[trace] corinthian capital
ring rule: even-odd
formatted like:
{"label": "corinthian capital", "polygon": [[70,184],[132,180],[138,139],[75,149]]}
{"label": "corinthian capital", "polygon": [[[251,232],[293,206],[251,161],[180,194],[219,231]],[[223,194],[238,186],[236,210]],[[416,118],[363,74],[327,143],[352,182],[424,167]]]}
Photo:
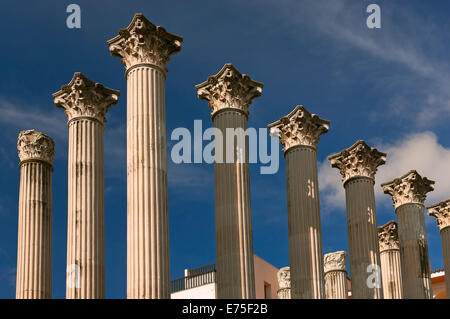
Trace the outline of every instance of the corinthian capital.
{"label": "corinthian capital", "polygon": [[181,47],[182,37],[168,32],[161,26],[155,26],[140,13],[136,13],[133,18],[130,24],[124,29],[119,30],[119,34],[112,39],[107,41],[112,56],[120,57],[122,62],[127,69],[137,64],[146,63],[154,64],[167,72],[166,65],[172,55],[180,51]]}
{"label": "corinthian capital", "polygon": [[239,110],[248,115],[248,109],[253,99],[259,97],[262,93],[263,83],[251,80],[249,76],[245,74],[241,74],[232,64],[225,64],[217,74],[209,77],[208,80],[195,86],[199,99],[207,100],[209,106],[212,110],[212,114],[222,109],[231,108]]}
{"label": "corinthian capital", "polygon": [[332,271],[346,271],[347,259],[347,253],[344,251],[340,251],[336,252],[330,253],[324,255],[324,272],[326,273]]}
{"label": "corinthian capital", "polygon": [[450,197],[449,199],[428,207],[428,215],[431,216],[435,217],[437,222],[437,225],[441,231],[445,228],[446,228],[450,226]]}
{"label": "corinthian capital", "polygon": [[350,147],[337,154],[332,155],[328,157],[331,163],[331,167],[338,168],[342,176],[343,183],[349,179],[355,177],[367,177],[374,180],[376,171],[378,166],[385,164],[386,160],[386,153],[379,152],[376,148],[370,147],[363,141],[359,140]]}
{"label": "corinthian capital", "polygon": [[67,85],[63,85],[60,91],[53,94],[54,102],[56,106],[65,109],[65,113],[70,121],[71,119],[79,117],[91,117],[103,123],[107,121],[105,117],[109,107],[116,104],[118,101],[119,91],[107,88],[100,84],[92,81],[79,72],[76,72],[71,80]]}
{"label": "corinthian capital", "polygon": [[17,143],[18,155],[21,162],[29,160],[37,160],[46,162],[52,165],[53,163],[55,153],[54,148],[55,144],[53,140],[48,136],[38,131],[34,130],[26,130],[20,132]]}
{"label": "corinthian capital", "polygon": [[291,282],[290,271],[290,267],[283,267],[277,272],[277,276],[279,285],[279,289],[291,288]]}
{"label": "corinthian capital", "polygon": [[393,202],[394,207],[397,208],[404,204],[414,203],[419,204],[423,204],[426,198],[426,193],[434,190],[434,181],[429,180],[425,177],[420,176],[414,169],[404,175],[389,182],[381,184],[384,193],[391,195]]}
{"label": "corinthian capital", "polygon": [[268,125],[268,127],[271,133],[279,136],[280,142],[283,146],[283,151],[285,152],[290,148],[299,145],[303,145],[316,147],[321,135],[328,132],[330,122],[328,120],[320,119],[318,115],[309,113],[304,106],[296,106],[293,111],[276,122]]}
{"label": "corinthian capital", "polygon": [[396,222],[395,221],[391,221],[382,226],[378,227],[378,235],[380,251],[383,251],[393,249],[399,249],[398,227]]}

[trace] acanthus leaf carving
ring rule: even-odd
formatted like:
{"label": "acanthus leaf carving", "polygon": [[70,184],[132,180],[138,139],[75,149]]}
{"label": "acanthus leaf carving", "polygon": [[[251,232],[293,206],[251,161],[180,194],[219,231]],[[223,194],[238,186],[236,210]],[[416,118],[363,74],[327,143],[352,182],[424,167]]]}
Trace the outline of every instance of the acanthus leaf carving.
{"label": "acanthus leaf carving", "polygon": [[394,249],[399,249],[398,227],[396,222],[395,221],[391,221],[382,226],[378,227],[378,233],[379,245],[380,251],[382,251]]}
{"label": "acanthus leaf carving", "polygon": [[119,57],[127,69],[134,65],[142,63],[148,63],[156,65],[167,72],[166,65],[172,55],[180,51],[183,37],[167,32],[163,27],[154,25],[140,13],[136,13],[128,27],[120,30],[118,35],[111,40],[107,41],[111,55]]}
{"label": "acanthus leaf carving", "polygon": [[386,160],[386,153],[380,152],[376,149],[367,145],[364,141],[360,140],[350,147],[336,154],[329,156],[328,158],[332,167],[339,169],[344,184],[349,179],[355,177],[367,177],[375,181],[375,176],[378,166],[385,164]]}
{"label": "acanthus leaf carving", "polygon": [[329,253],[324,255],[324,273],[327,273],[331,271],[346,271],[347,261],[347,253],[344,251],[336,251],[338,252]]}
{"label": "acanthus leaf carving", "polygon": [[47,162],[51,165],[53,164],[55,152],[54,149],[55,144],[52,138],[46,135],[41,132],[34,130],[26,130],[20,132],[17,143],[18,155],[20,161],[33,160],[38,160]]}
{"label": "acanthus leaf carving", "polygon": [[404,204],[414,203],[419,204],[423,204],[426,198],[427,193],[434,190],[434,184],[435,182],[423,177],[414,170],[412,170],[404,175],[389,182],[381,184],[384,193],[391,195],[393,202],[394,207],[397,208]]}
{"label": "acanthus leaf carving", "polygon": [[276,135],[280,138],[280,142],[283,146],[283,151],[285,152],[290,148],[294,146],[301,145],[316,147],[321,135],[328,132],[330,122],[319,117],[318,115],[309,113],[304,106],[299,105],[295,107],[293,111],[276,122],[269,125],[268,126],[272,136]]}
{"label": "acanthus leaf carving", "polygon": [[207,100],[209,106],[212,110],[212,114],[222,109],[231,108],[239,110],[248,115],[248,109],[253,99],[259,97],[262,93],[263,83],[252,80],[248,75],[242,74],[232,65],[228,63],[224,65],[220,71],[215,75],[208,78],[208,80],[195,86],[199,99]]}
{"label": "acanthus leaf carving", "polygon": [[428,207],[428,215],[436,218],[437,225],[441,232],[444,228],[450,227],[450,197],[449,199]]}
{"label": "acanthus leaf carving", "polygon": [[290,267],[289,266],[281,268],[277,273],[277,276],[279,285],[279,289],[290,289],[291,287]]}
{"label": "acanthus leaf carving", "polygon": [[102,123],[106,123],[106,114],[109,108],[118,102],[119,91],[107,88],[100,84],[92,81],[85,76],[81,72],[76,72],[69,84],[62,86],[61,90],[53,94],[54,102],[56,106],[64,109],[69,121],[74,118],[79,117],[91,117],[98,120]]}

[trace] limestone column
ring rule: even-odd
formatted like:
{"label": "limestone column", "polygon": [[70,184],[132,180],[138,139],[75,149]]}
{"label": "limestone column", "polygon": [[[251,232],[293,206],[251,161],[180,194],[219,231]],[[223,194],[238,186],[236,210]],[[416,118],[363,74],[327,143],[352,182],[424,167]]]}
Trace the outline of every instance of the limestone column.
{"label": "limestone column", "polygon": [[219,298],[246,299],[255,298],[253,243],[250,195],[248,137],[241,132],[247,131],[248,109],[253,99],[261,95],[263,84],[252,80],[248,75],[242,74],[230,64],[225,64],[217,74],[208,78],[208,80],[196,86],[199,98],[208,101],[209,106],[212,110],[212,120],[216,129],[223,137],[223,142],[216,131],[215,142],[215,206],[216,240],[217,286]]}
{"label": "limestone column", "polygon": [[278,298],[279,299],[291,299],[291,282],[290,271],[290,267],[282,267],[277,273],[277,277],[279,285],[279,288],[277,292]]}
{"label": "limestone column", "polygon": [[113,90],[91,81],[78,71],[69,83],[63,86],[61,90],[53,94],[55,105],[64,109],[68,119],[69,136],[68,151],[68,209],[67,268],[66,299],[97,299],[105,297],[104,203],[104,144],[103,140],[105,117],[109,107],[116,104],[118,100],[119,91]]}
{"label": "limestone column", "polygon": [[267,126],[271,131],[271,135],[278,135],[283,146],[284,155],[286,162],[287,190],[288,223],[289,249],[292,287],[291,292],[293,299],[321,299],[325,297],[324,286],[324,279],[323,256],[317,169],[317,144],[321,135],[327,132],[329,127],[329,121],[321,119],[315,114],[311,114],[302,106],[296,106],[294,110],[286,116]]}
{"label": "limestone column", "polygon": [[401,272],[401,263],[399,242],[398,235],[398,227],[396,221],[391,221],[386,224],[378,228],[378,232],[380,253],[383,289],[384,299],[403,299],[402,281]]}
{"label": "limestone column", "polygon": [[433,183],[435,182],[419,175],[415,170],[411,170],[406,174],[389,182],[381,184],[385,194],[391,195],[397,216],[399,242],[400,246],[403,292],[404,299],[432,299],[432,291],[427,239],[425,227],[424,210],[424,202],[426,198],[426,194],[434,189]]}
{"label": "limestone column", "polygon": [[352,289],[352,298],[359,299],[383,299],[381,280],[381,275],[377,229],[377,223],[374,191],[375,175],[378,166],[383,165],[386,159],[386,154],[368,146],[365,142],[360,140],[350,147],[328,158],[332,167],[338,168],[341,173],[346,195],[348,242],[350,274]]}
{"label": "limestone column", "polygon": [[165,84],[167,71],[166,65],[171,55],[180,52],[182,37],[169,33],[162,27],[154,25],[141,14],[136,14],[127,28],[121,29],[116,37],[108,41],[109,49],[112,55],[120,58],[126,69],[125,76],[127,80],[127,298],[145,299],[170,298],[170,271],[169,246],[168,202],[166,138]]}
{"label": "limestone column", "polygon": [[339,252],[329,253],[324,255],[325,291],[326,295],[326,299],[348,299],[348,294],[347,271],[346,272],[347,264],[347,255],[345,251],[337,251]]}
{"label": "limestone column", "polygon": [[437,224],[440,231],[442,243],[443,258],[445,274],[446,290],[447,294],[447,298],[450,299],[450,197],[449,199],[428,207],[428,215],[436,218]]}
{"label": "limestone column", "polygon": [[18,230],[17,270],[16,285],[16,299],[43,299],[52,297],[52,177],[54,154],[54,141],[48,136],[35,130],[20,131],[17,143],[18,154],[20,161],[20,174]]}

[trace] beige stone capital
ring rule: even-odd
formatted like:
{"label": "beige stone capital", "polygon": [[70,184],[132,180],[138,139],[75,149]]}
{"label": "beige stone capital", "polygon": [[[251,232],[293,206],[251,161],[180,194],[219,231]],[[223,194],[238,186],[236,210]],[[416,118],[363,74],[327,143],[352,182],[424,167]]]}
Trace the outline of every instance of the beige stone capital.
{"label": "beige stone capital", "polygon": [[168,32],[161,26],[156,26],[149,21],[142,13],[136,13],[128,26],[124,29],[120,29],[117,36],[107,41],[111,55],[113,56],[120,57],[122,62],[127,69],[138,64],[152,64],[157,66],[167,72],[166,65],[172,55],[180,51],[181,47],[182,37]]}
{"label": "beige stone capital", "polygon": [[382,226],[378,227],[378,235],[380,251],[383,251],[393,249],[399,249],[398,226],[396,222],[395,221],[391,221]]}
{"label": "beige stone capital", "polygon": [[64,109],[69,121],[75,118],[82,117],[88,117],[96,119],[102,123],[106,123],[106,118],[105,116],[109,108],[118,102],[119,91],[107,88],[100,84],[92,81],[85,76],[81,72],[76,72],[71,81],[67,84],[62,86],[61,90],[53,94],[54,102],[56,106]]}
{"label": "beige stone capital", "polygon": [[217,74],[209,77],[208,80],[195,86],[199,99],[207,100],[209,106],[212,110],[212,115],[219,110],[229,108],[238,110],[248,115],[248,109],[253,99],[259,97],[262,93],[263,83],[251,80],[249,76],[245,74],[241,74],[232,64],[226,63]]}
{"label": "beige stone capital", "polygon": [[364,141],[360,140],[350,147],[336,154],[329,156],[328,159],[331,163],[331,167],[338,168],[342,176],[342,179],[344,183],[349,179],[355,177],[368,177],[375,181],[375,175],[378,166],[385,164],[386,160],[386,153],[380,152],[376,149],[367,145]]}
{"label": "beige stone capital", "polygon": [[437,222],[437,225],[441,231],[445,228],[449,227],[450,225],[450,198],[431,206],[427,207],[428,211],[428,215],[431,216],[435,217]]}
{"label": "beige stone capital", "polygon": [[52,166],[54,158],[55,153],[54,148],[55,144],[52,138],[38,131],[34,130],[26,130],[20,132],[17,143],[18,155],[21,162],[25,161],[34,160],[42,161],[46,162]]}
{"label": "beige stone capital", "polygon": [[279,285],[279,289],[291,288],[291,281],[290,272],[290,268],[289,266],[281,268],[277,273],[277,276]]}
{"label": "beige stone capital", "polygon": [[328,132],[330,122],[327,120],[321,119],[318,115],[309,113],[304,106],[299,105],[294,108],[294,110],[287,115],[283,117],[278,121],[268,125],[271,135],[276,135],[280,138],[280,142],[283,146],[283,151],[285,152],[290,148],[299,145],[304,145],[314,147],[316,147],[321,135]]}
{"label": "beige stone capital", "polygon": [[347,253],[344,251],[336,251],[338,252],[329,253],[324,255],[324,273],[326,273],[332,271],[346,271],[347,261]]}
{"label": "beige stone capital", "polygon": [[414,169],[404,175],[389,182],[383,183],[381,185],[384,193],[391,195],[393,202],[394,207],[397,208],[404,204],[416,203],[415,204],[423,204],[426,198],[426,193],[434,190],[434,181],[428,180],[427,178],[420,175]]}

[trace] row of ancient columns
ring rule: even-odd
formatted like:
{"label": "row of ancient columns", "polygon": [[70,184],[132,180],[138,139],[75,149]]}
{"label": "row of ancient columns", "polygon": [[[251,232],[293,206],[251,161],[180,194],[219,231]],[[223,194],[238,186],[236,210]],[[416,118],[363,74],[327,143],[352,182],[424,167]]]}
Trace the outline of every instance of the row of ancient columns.
{"label": "row of ancient columns", "polygon": [[[170,286],[165,93],[166,65],[172,55],[180,51],[182,38],[154,25],[141,14],[136,14],[130,24],[108,43],[110,53],[120,58],[126,69],[127,91],[127,298],[170,298]],[[386,295],[399,296],[402,284],[408,282],[408,292],[402,291],[405,297],[431,297],[429,261],[423,215],[425,194],[433,183],[413,172],[382,186],[393,197],[398,218],[399,250],[379,248],[379,237],[386,238],[377,228],[374,189],[375,174],[378,166],[384,164],[386,155],[369,146],[362,140],[347,149],[329,157],[332,166],[338,168],[341,173],[346,194],[349,256],[353,298],[383,298],[381,279],[369,283],[367,271],[388,268],[383,277],[388,284]],[[119,92],[105,87],[88,79],[81,73],[75,73],[71,81],[53,96],[56,106],[63,108],[68,118],[69,136],[68,179],[68,215],[67,298],[105,298],[103,129],[108,108],[117,103]],[[215,139],[215,197],[217,284],[219,298],[255,298],[249,168],[248,139],[243,144],[235,143],[236,135],[224,134],[227,129],[246,131],[251,101],[261,95],[263,84],[238,71],[230,64],[225,64],[219,72],[195,87],[199,98],[208,101],[214,126],[226,138],[222,141]],[[323,257],[317,170],[317,144],[321,135],[328,131],[330,122],[308,112],[303,106],[297,106],[291,113],[269,126],[272,134],[280,138],[286,160],[289,246],[292,298],[343,298],[347,296],[346,273],[346,253],[340,252]],[[54,143],[49,137],[35,131],[24,131],[19,137],[19,152],[21,172],[19,215],[19,244],[17,286],[17,298],[51,297],[51,175]],[[430,214],[437,217],[442,236],[447,277],[449,272],[448,201],[430,208]]]}
{"label": "row of ancient columns", "polygon": [[[346,202],[349,258],[352,298],[375,299],[386,298],[432,298],[430,267],[424,217],[424,203],[427,192],[433,190],[433,182],[413,171],[390,182],[382,184],[384,192],[391,195],[396,209],[398,223],[392,222],[378,228],[374,193],[375,175],[377,167],[386,163],[386,154],[378,151],[360,140],[350,147],[337,154],[329,156],[331,166],[339,169],[345,190]],[[292,112],[269,126],[271,133],[279,136],[285,155],[286,165],[291,298],[347,298],[343,269],[340,274],[329,270],[336,268],[334,261],[343,257],[341,252],[325,255],[325,278],[322,260],[322,247],[317,177],[317,145],[320,136],[328,131],[329,122],[309,112],[302,106],[297,106]],[[448,201],[430,207],[430,215],[437,216],[439,225],[449,224]],[[444,258],[448,258],[448,243],[443,242]],[[441,227],[443,241],[447,240],[445,230]],[[447,209],[447,214],[441,212]]]}

